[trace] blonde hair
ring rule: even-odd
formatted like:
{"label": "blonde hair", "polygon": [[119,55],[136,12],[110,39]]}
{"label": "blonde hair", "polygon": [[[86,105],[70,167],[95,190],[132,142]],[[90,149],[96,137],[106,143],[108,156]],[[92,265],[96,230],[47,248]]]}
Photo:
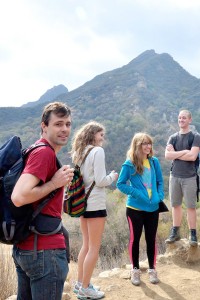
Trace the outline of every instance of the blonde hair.
{"label": "blonde hair", "polygon": [[[150,135],[147,134],[142,132],[138,132],[140,133],[136,133],[133,137],[129,148],[127,152],[127,159],[130,159],[135,166],[136,170],[136,173],[143,174],[144,169],[143,164],[142,144],[145,140],[146,143],[146,141],[152,144],[153,142],[153,141]],[[148,153],[148,157],[152,157],[153,155],[153,147],[151,147],[151,150],[149,155]]]}
{"label": "blonde hair", "polygon": [[72,152],[71,150],[72,159],[73,163],[77,164],[79,161],[83,159],[84,155],[83,156],[85,148],[89,145],[95,145],[95,137],[96,133],[103,131],[105,132],[105,127],[101,124],[94,121],[90,121],[90,122],[84,125],[78,130],[76,132],[74,135],[72,142]]}
{"label": "blonde hair", "polygon": [[182,113],[184,113],[188,115],[189,119],[193,118],[192,117],[192,115],[190,111],[185,109],[184,109],[180,111],[179,114]]}

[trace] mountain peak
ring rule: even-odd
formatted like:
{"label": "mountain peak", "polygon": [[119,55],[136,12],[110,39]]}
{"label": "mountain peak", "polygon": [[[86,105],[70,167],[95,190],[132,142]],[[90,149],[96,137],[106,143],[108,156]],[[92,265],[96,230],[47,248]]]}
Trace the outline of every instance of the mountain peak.
{"label": "mountain peak", "polygon": [[28,102],[28,103],[23,105],[23,107],[29,107],[44,103],[53,101],[55,99],[62,94],[66,94],[68,93],[68,89],[62,84],[57,85],[49,89],[37,100],[32,102]]}
{"label": "mountain peak", "polygon": [[153,50],[147,50],[142,53],[131,61],[130,62],[129,64],[139,64],[143,62],[147,63],[153,59],[153,60],[156,59],[161,59],[165,58],[173,60],[172,56],[171,56],[167,53],[163,53],[159,54],[155,52],[155,50],[151,49]]}

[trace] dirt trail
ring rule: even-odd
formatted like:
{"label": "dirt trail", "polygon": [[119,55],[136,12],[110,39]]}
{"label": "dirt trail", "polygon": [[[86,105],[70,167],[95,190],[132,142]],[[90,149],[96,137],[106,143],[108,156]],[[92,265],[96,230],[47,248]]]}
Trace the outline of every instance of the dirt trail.
{"label": "dirt trail", "polygon": [[[157,265],[157,269],[160,281],[160,283],[156,285],[151,284],[149,281],[147,272],[143,271],[141,277],[141,285],[137,287],[132,285],[130,279],[123,279],[116,276],[107,278],[93,277],[93,283],[101,286],[101,290],[105,291],[105,300],[123,300],[121,299],[130,300],[144,300],[148,299],[165,300],[171,299],[172,300],[200,300],[200,264],[195,264],[189,265],[182,263],[176,264],[172,262],[168,263],[160,263],[160,261]],[[76,300],[77,298],[75,294],[71,293],[72,300]]]}

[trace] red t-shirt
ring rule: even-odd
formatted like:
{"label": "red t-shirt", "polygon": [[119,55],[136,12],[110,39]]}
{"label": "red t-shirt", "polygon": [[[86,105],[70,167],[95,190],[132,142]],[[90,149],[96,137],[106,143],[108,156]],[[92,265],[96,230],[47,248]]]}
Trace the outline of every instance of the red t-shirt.
{"label": "red t-shirt", "polygon": [[[57,170],[56,157],[55,153],[52,148],[46,146],[42,146],[33,150],[28,156],[25,167],[23,171],[23,174],[27,173],[35,176],[41,180],[41,183],[44,183],[50,180]],[[63,234],[56,234],[54,235],[46,236],[38,235],[37,250],[55,249],[62,248],[66,248],[65,242]],[[50,200],[42,210],[42,213],[52,216],[61,218],[62,207],[63,203],[63,198],[64,188],[60,188],[56,193],[54,197]],[[17,245],[20,249],[27,250],[34,250],[34,234],[31,234],[26,240],[22,242]],[[44,139],[40,139],[35,143],[42,142],[48,145],[48,142]],[[33,204],[36,208],[38,201]]]}

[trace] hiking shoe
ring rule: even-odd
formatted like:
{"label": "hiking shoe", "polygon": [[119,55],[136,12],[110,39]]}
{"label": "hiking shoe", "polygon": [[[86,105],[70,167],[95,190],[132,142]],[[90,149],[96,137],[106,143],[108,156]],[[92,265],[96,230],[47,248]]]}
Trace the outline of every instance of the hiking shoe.
{"label": "hiking shoe", "polygon": [[150,282],[153,284],[155,284],[159,282],[159,280],[157,276],[157,273],[155,269],[150,269],[148,270],[149,278]]}
{"label": "hiking shoe", "polygon": [[131,281],[133,285],[138,286],[139,286],[141,282],[140,280],[140,276],[141,272],[140,269],[137,269],[135,268],[131,270]]}
{"label": "hiking shoe", "polygon": [[98,291],[100,291],[100,286],[93,285],[92,283],[89,283],[89,287],[94,289]]}
{"label": "hiking shoe", "polygon": [[196,229],[192,229],[190,230],[189,243],[190,245],[195,247],[196,245],[197,247],[198,243],[196,233]]}
{"label": "hiking shoe", "polygon": [[[74,284],[73,292],[77,294],[78,294],[78,292],[82,285],[82,283],[78,281],[77,280]],[[99,286],[95,286],[90,283],[89,286],[91,288],[95,289],[99,291],[100,289],[100,287]]]}
{"label": "hiking shoe", "polygon": [[174,242],[179,240],[181,239],[180,234],[180,227],[172,227],[170,233],[169,237],[167,237],[169,238],[165,240],[165,243],[169,244],[174,243]]}
{"label": "hiking shoe", "polygon": [[82,285],[82,283],[78,281],[77,280],[74,284],[73,290],[74,294],[75,292],[77,295],[80,288]]}
{"label": "hiking shoe", "polygon": [[94,288],[89,286],[89,287],[85,289],[81,287],[79,289],[77,296],[78,299],[84,299],[82,300],[91,299],[100,299],[104,297],[105,295],[105,293],[101,291],[99,291],[95,289]]}

